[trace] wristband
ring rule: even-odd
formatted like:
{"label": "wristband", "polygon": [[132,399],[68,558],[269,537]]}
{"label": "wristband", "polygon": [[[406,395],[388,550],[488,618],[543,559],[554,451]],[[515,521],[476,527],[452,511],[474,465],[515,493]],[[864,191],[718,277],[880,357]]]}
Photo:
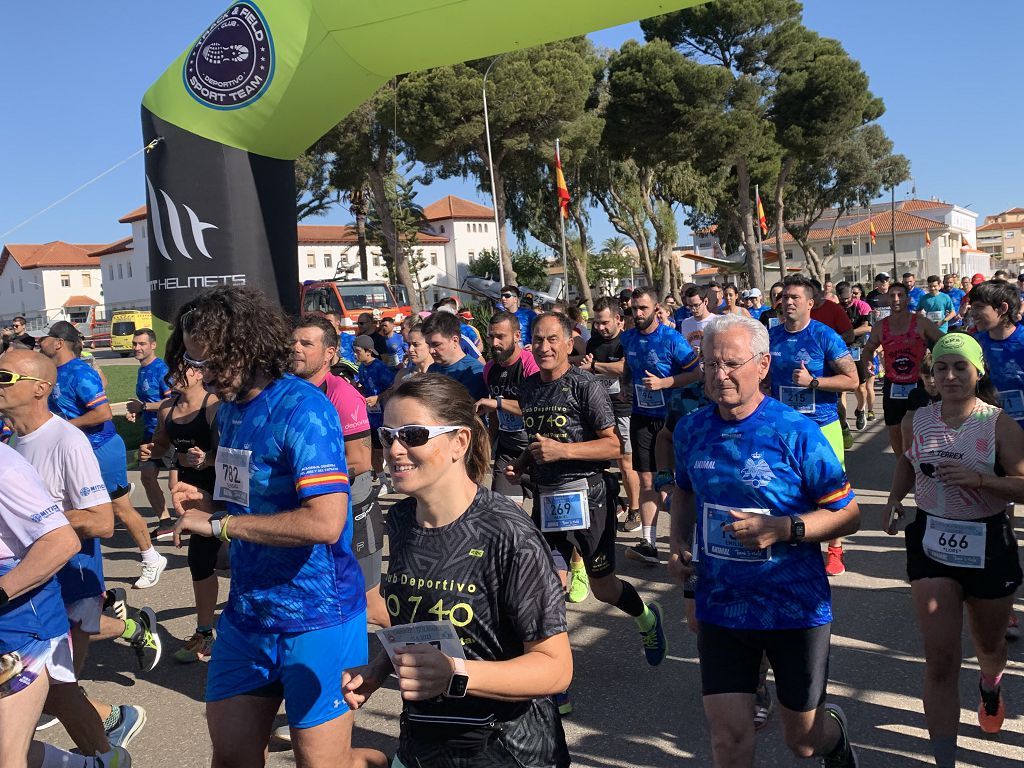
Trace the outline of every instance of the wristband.
{"label": "wristband", "polygon": [[228,525],[233,516],[232,515],[228,515],[221,519],[221,525],[218,537],[222,542],[230,542],[230,538],[228,532]]}

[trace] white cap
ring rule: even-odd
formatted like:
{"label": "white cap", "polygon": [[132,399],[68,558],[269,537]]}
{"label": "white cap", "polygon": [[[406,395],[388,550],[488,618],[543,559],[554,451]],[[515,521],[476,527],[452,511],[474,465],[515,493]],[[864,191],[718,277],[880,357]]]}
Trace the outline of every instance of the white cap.
{"label": "white cap", "polygon": [[748,298],[753,298],[762,296],[761,290],[755,287],[750,289],[743,294]]}
{"label": "white cap", "polygon": [[454,315],[457,314],[457,309],[449,304],[444,304],[439,306],[437,310],[439,312],[446,312],[450,313]]}

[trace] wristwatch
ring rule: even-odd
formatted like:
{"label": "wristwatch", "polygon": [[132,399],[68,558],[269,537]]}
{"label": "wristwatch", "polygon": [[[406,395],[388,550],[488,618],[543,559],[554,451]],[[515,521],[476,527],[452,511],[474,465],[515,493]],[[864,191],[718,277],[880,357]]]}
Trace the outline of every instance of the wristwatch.
{"label": "wristwatch", "polygon": [[789,541],[790,544],[795,545],[801,543],[805,536],[805,523],[799,515],[790,515],[791,527]]}
{"label": "wristwatch", "polygon": [[817,377],[813,377],[809,385],[811,389],[817,389],[819,385],[819,380]]}
{"label": "wristwatch", "polygon": [[469,682],[469,677],[466,671],[464,658],[450,657],[453,663],[454,671],[450,680],[445,696],[451,698],[462,698],[466,696]]}
{"label": "wristwatch", "polygon": [[216,539],[220,538],[222,526],[222,522],[223,518],[215,518],[210,518],[210,522],[212,531],[212,537]]}
{"label": "wristwatch", "polygon": [[500,394],[494,398],[496,403],[496,411],[502,411],[502,404],[503,398]]}

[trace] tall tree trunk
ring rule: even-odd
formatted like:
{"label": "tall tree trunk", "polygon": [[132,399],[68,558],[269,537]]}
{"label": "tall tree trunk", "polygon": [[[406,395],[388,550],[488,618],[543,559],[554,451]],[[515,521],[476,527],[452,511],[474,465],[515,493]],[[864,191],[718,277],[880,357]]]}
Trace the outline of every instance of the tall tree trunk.
{"label": "tall tree trunk", "polygon": [[369,268],[366,231],[366,223],[368,208],[365,188],[361,188],[352,192],[350,196],[351,204],[351,209],[355,216],[357,235],[357,244],[361,279],[368,279]]}
{"label": "tall tree trunk", "polygon": [[804,241],[799,243],[804,253],[805,266],[809,276],[824,284],[824,260],[809,242]]}
{"label": "tall tree trunk", "polygon": [[795,157],[788,155],[783,160],[778,179],[776,183],[773,203],[775,207],[775,248],[780,257],[780,264],[784,262],[784,243],[783,236],[785,229],[785,221],[784,188],[795,162]]}
{"label": "tall tree trunk", "polygon": [[378,164],[371,168],[368,174],[370,190],[374,197],[375,206],[381,221],[382,229],[394,259],[394,269],[398,282],[404,287],[410,302],[412,312],[417,313],[423,309],[410,269],[407,255],[395,237],[396,227],[385,185],[385,176]]}
{"label": "tall tree trunk", "polygon": [[[741,234],[747,257],[747,275],[749,284],[764,291],[765,287],[761,272],[761,260],[754,231],[754,216],[752,208],[749,171],[745,159],[741,158],[736,161],[737,185],[737,210],[741,223]],[[784,253],[780,253],[780,263],[784,263]]]}
{"label": "tall tree trunk", "polygon": [[[588,234],[586,223],[577,210],[569,210],[579,235],[579,247],[570,254],[576,274],[579,290],[579,295],[586,300],[588,306],[593,307],[593,299],[588,280],[588,267],[589,255],[587,250]],[[566,302],[568,305],[568,282],[566,288]]]}

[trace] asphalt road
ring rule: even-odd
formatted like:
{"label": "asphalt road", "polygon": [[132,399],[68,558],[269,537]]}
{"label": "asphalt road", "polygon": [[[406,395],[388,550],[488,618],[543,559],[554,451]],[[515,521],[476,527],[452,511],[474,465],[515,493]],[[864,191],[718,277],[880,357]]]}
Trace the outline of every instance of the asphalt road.
{"label": "asphalt road", "polygon": [[[847,574],[833,580],[834,612],[829,698],[845,708],[863,767],[901,768],[931,764],[921,701],[923,662],[905,574],[902,535],[893,539],[876,530],[894,462],[879,420],[862,433],[848,456],[850,475],[864,513],[862,531],[847,541]],[[646,666],[633,622],[593,598],[568,608],[576,674],[571,688],[576,710],[564,723],[576,766],[711,766],[709,738],[701,704],[695,640],[683,621],[681,589],[669,581],[664,567],[647,567],[619,558],[619,573],[634,583],[644,598],[658,597],[666,612],[670,645],[669,656],[658,669]],[[156,608],[163,626],[164,660],[150,675],[136,675],[131,649],[111,642],[94,644],[84,685],[94,698],[142,705],[148,712],[148,724],[130,745],[136,767],[209,765],[210,750],[202,700],[206,665],[178,666],[170,655],[195,628],[186,556],[169,545],[158,545],[171,562],[159,585],[144,592],[129,590],[131,603]],[[1004,682],[1008,716],[1001,735],[993,738],[982,734],[977,725],[977,664],[965,638],[966,657],[961,683],[961,766],[1003,768],[1024,763],[1024,640],[1010,646],[1010,664]],[[391,750],[395,743],[400,699],[394,688],[381,690],[356,717],[355,744]],[[119,530],[105,549],[108,584],[129,586],[138,575],[138,557],[124,531]],[[787,753],[776,717],[758,738],[757,766],[805,766]],[[267,764],[275,768],[294,765],[290,752],[275,748]],[[71,747],[61,727],[44,732],[44,738]],[[132,498],[145,515],[148,504],[140,486]],[[659,529],[664,543],[669,523],[663,515]],[[622,548],[636,541],[631,533],[620,537]],[[221,578],[222,599],[227,595],[227,578]]]}

